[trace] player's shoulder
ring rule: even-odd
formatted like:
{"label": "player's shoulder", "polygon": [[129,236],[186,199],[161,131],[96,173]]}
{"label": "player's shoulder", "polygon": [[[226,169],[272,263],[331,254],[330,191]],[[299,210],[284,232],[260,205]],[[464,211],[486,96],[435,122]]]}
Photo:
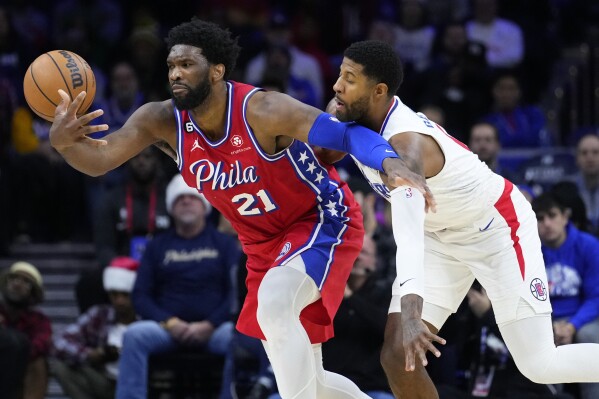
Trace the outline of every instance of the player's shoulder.
{"label": "player's shoulder", "polygon": [[149,102],[141,106],[134,114],[135,122],[154,129],[158,128],[162,129],[174,127],[176,123],[174,115],[174,106],[170,100],[164,100],[166,101]]}
{"label": "player's shoulder", "polygon": [[174,107],[171,100],[166,100],[160,101],[149,102],[141,106],[137,111],[145,117],[150,118],[154,120],[159,120],[163,119],[165,120],[173,118]]}

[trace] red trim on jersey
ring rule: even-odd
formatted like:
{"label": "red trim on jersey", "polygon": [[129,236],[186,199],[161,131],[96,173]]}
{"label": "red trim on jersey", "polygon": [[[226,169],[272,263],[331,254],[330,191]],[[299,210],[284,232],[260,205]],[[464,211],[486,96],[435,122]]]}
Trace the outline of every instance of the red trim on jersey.
{"label": "red trim on jersey", "polygon": [[471,151],[468,146],[450,134],[440,125],[434,122],[433,122],[439,130],[440,130],[446,135],[463,148],[469,151]]}
{"label": "red trim on jersey", "polygon": [[495,205],[495,207],[503,218],[505,219],[511,231],[511,236],[518,261],[518,262],[523,281],[525,276],[525,263],[521,246],[519,242],[520,239],[517,234],[517,231],[520,226],[517,215],[515,211],[514,205],[511,199],[511,193],[513,190],[513,184],[509,181],[504,179],[505,181],[505,185],[503,193]]}

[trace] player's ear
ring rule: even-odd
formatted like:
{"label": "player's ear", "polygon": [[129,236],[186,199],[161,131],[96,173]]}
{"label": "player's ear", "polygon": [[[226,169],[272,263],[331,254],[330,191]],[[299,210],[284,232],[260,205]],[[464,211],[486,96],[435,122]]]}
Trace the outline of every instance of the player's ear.
{"label": "player's ear", "polygon": [[379,83],[375,85],[374,91],[374,95],[377,97],[385,97],[386,99],[388,92],[388,86],[384,83]]}
{"label": "player's ear", "polygon": [[225,72],[225,66],[222,64],[216,64],[211,66],[211,77],[213,81],[215,81],[222,80]]}

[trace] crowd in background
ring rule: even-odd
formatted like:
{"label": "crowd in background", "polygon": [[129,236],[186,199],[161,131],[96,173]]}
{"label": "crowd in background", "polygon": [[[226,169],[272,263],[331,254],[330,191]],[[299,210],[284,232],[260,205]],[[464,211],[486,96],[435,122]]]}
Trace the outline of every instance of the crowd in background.
{"label": "crowd in background", "polygon": [[[43,300],[42,278],[33,265],[17,263],[0,278],[0,338],[13,341],[11,356],[29,355],[11,372],[28,377],[37,358],[52,358],[50,370],[72,398],[111,398],[118,389],[124,396],[146,384],[149,354],[191,347],[225,357],[220,397],[265,398],[277,392],[273,375],[260,344],[231,329],[243,297],[244,259],[230,225],[194,190],[186,190],[176,178],[176,164],[158,149],[147,149],[120,168],[96,179],[72,170],[48,143],[49,124],[32,113],[24,100],[21,81],[30,62],[47,50],[66,49],[81,55],[93,68],[98,88],[91,109],[103,109],[106,113],[94,123],[108,123],[111,131],[117,130],[142,103],[169,99],[164,35],[172,26],[196,16],[217,22],[238,36],[242,51],[232,79],[285,93],[322,110],[331,98],[343,50],[350,43],[367,38],[386,41],[396,49],[404,65],[405,79],[397,94],[409,107],[421,112],[471,148],[494,171],[514,182],[528,196],[537,215],[554,309],[556,343],[599,342],[599,126],[581,126],[575,131],[550,128],[541,99],[548,94],[555,66],[565,50],[587,42],[599,17],[599,5],[585,0],[429,0],[323,1],[227,0],[138,2],[61,0],[52,2],[11,0],[0,7],[0,255],[7,255],[12,244],[70,241],[94,243],[98,268],[81,276],[76,289],[81,318],[63,332],[47,333],[42,345],[35,341],[30,330],[9,336],[7,328],[19,330],[31,319],[44,326],[47,320],[29,308]],[[338,337],[323,346],[325,367],[349,377],[374,398],[391,398],[378,358],[395,267],[395,251],[387,206],[366,185],[350,159],[337,165],[362,206],[367,237],[347,286],[346,295],[335,322]],[[485,291],[474,285],[460,310],[440,332],[448,340],[441,361],[431,361],[430,372],[443,398],[480,397],[599,397],[598,388],[584,385],[582,390],[534,385],[521,377],[500,338]],[[135,276],[126,286],[115,286],[106,270]],[[504,150],[522,150],[533,157],[515,162],[501,157]],[[206,266],[205,274],[194,273],[194,261]],[[0,362],[0,377],[10,362]],[[126,373],[117,372],[126,363]]]}

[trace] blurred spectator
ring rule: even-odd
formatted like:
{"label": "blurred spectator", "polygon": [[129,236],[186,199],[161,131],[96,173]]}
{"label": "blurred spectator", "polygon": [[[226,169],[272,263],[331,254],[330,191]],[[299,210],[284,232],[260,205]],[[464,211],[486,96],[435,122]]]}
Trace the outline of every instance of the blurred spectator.
{"label": "blurred spectator", "polygon": [[[277,46],[287,48],[291,57],[290,73],[295,77],[307,80],[313,88],[316,101],[316,107],[322,107],[324,90],[323,85],[322,71],[316,59],[312,56],[300,50],[295,46],[291,44],[291,31],[289,22],[286,15],[277,11],[272,14],[266,31],[266,35],[268,46]],[[250,84],[259,84],[267,67],[267,60],[268,50],[264,50],[249,62],[246,69],[244,81]]]}
{"label": "blurred spectator", "polygon": [[489,123],[481,122],[481,123],[474,124],[470,130],[470,136],[468,145],[471,151],[477,155],[481,161],[485,162],[490,169],[496,173],[515,183],[518,183],[518,178],[514,172],[504,168],[498,163],[498,157],[501,150],[501,145],[498,138],[497,129]]}
{"label": "blurred spectator", "polygon": [[436,26],[442,26],[452,22],[465,20],[470,11],[470,0],[426,0],[427,8],[429,11],[429,19],[430,23]]}
{"label": "blurred spectator", "polygon": [[122,58],[127,57],[133,65],[138,75],[140,89],[144,94],[146,101],[162,101],[166,98],[170,98],[164,79],[167,73],[167,69],[164,60],[166,57],[166,47],[163,41],[161,30],[161,20],[149,9],[147,4],[143,3],[137,3],[131,11],[132,26],[128,37],[124,38],[125,49],[125,54],[121,54]]}
{"label": "blurred spectator", "polygon": [[334,320],[335,338],[323,344],[322,349],[325,369],[344,375],[356,383],[361,390],[373,399],[393,399],[379,359],[383,341],[388,307],[391,298],[390,281],[381,278],[377,269],[377,248],[374,240],[366,234],[362,250],[355,262],[346,286],[344,298]]}
{"label": "blurred spectator", "polygon": [[283,92],[304,103],[315,106],[322,101],[316,97],[316,91],[311,82],[304,78],[294,75],[291,70],[291,54],[287,46],[271,45],[266,52],[266,65],[261,81],[268,83],[278,79],[283,83],[285,90]]}
{"label": "blurred spectator", "polygon": [[35,115],[28,107],[20,107],[13,113],[11,134],[15,153],[11,160],[11,195],[13,199],[11,217],[15,232],[21,242],[51,242],[68,240],[83,241],[91,239],[87,233],[90,220],[84,196],[84,183],[83,174],[73,170],[51,146],[49,140],[49,131],[51,124]]}
{"label": "blurred spectator", "polygon": [[95,120],[94,124],[108,124],[109,130],[94,134],[94,138],[100,138],[122,127],[126,121],[139,107],[145,103],[145,98],[139,87],[139,81],[137,73],[131,64],[126,61],[119,61],[111,69],[109,79],[110,77],[108,92],[105,98],[99,98],[92,107],[103,109],[104,114]]}
{"label": "blurred spectator", "polygon": [[428,119],[437,124],[443,126],[445,125],[445,113],[441,107],[431,104],[425,104],[420,108],[418,112],[424,114]]}
{"label": "blurred spectator", "polygon": [[25,0],[15,0],[10,2],[12,15],[11,22],[18,35],[21,46],[19,51],[21,52],[23,65],[27,65],[43,52],[47,50],[50,43],[50,21],[51,19],[45,8],[40,7],[39,3]]}
{"label": "blurred spectator", "polygon": [[[553,308],[553,324],[556,346],[575,343],[599,343],[599,239],[589,234],[580,231],[569,222],[570,211],[550,193],[545,193],[533,200],[532,207],[536,214],[549,286],[549,292]],[[599,398],[599,384],[580,384],[583,399]]]}
{"label": "blurred spectator", "polygon": [[[119,43],[125,28],[123,11],[121,2],[113,0],[61,0],[53,1],[52,25],[54,42],[71,50],[77,52],[89,62],[104,64],[109,58],[111,53]],[[65,45],[74,41],[79,42],[78,46],[89,47],[94,51],[80,53],[77,49]]]}
{"label": "blurred spectator", "polygon": [[[105,124],[109,125],[109,130],[89,135],[94,138],[101,138],[122,127],[126,121],[145,101],[144,97],[139,88],[139,82],[137,74],[132,65],[125,61],[119,61],[111,68],[109,86],[107,95],[96,99],[91,106],[91,110],[102,109],[104,114],[94,120],[94,124]],[[92,178],[86,176],[87,192],[87,201],[91,209],[97,209],[105,191],[119,184],[124,180],[125,166],[121,166],[101,176]]]}
{"label": "blurred spectator", "polygon": [[321,18],[321,6],[320,2],[313,0],[300,0],[295,7],[292,22],[292,29],[293,43],[302,51],[314,57],[319,64],[323,79],[325,93],[329,91],[327,89],[333,85],[337,76],[337,71],[332,65],[330,56],[323,50],[323,40]]}
{"label": "blurred spectator", "polygon": [[[6,81],[15,89],[20,88],[16,83],[21,81],[27,65],[22,53],[24,50],[23,42],[21,41],[13,24],[12,15],[6,6],[0,6],[0,80]],[[3,121],[7,124],[10,119]]]}
{"label": "blurred spectator", "polygon": [[[84,58],[93,70],[96,83],[95,99],[98,100],[104,97],[107,79],[103,66],[107,56],[107,50],[103,48],[100,41],[105,39],[97,38],[96,33],[104,30],[104,26],[96,29],[98,21],[107,17],[103,13],[96,9],[94,4],[85,4],[80,0],[59,0],[52,3],[52,37],[54,43],[59,44],[59,48],[66,48]],[[107,27],[112,26],[110,21],[103,20]],[[109,8],[113,0],[106,1]],[[115,24],[118,17],[115,15]]]}
{"label": "blurred spectator", "polygon": [[42,276],[34,266],[26,262],[16,262],[7,270],[0,275],[0,351],[0,391],[3,398],[10,399],[44,399],[46,392],[48,379],[47,358],[50,349],[52,332],[49,318],[34,307],[43,301],[44,296]]}
{"label": "blurred spectator", "polygon": [[101,200],[94,216],[94,236],[98,259],[101,265],[106,265],[114,256],[125,255],[140,260],[146,243],[158,232],[166,230],[171,225],[166,208],[164,178],[161,173],[160,160],[161,153],[155,147],[149,147],[130,160],[127,164],[127,176],[125,181],[108,192]]}
{"label": "blurred spectator", "polygon": [[424,101],[438,104],[446,113],[445,129],[455,137],[465,142],[467,138],[467,130],[483,113],[487,112],[490,100],[489,89],[489,68],[485,58],[485,49],[483,45],[468,39],[464,25],[460,23],[454,22],[445,26],[438,34],[435,53],[429,70],[426,75]]}
{"label": "blurred spectator", "polygon": [[118,375],[118,359],[122,344],[122,339],[127,326],[137,319],[130,297],[133,287],[139,262],[129,257],[115,257],[103,272],[103,284],[112,304],[94,306],[78,318],[76,322],[68,326],[54,341],[54,354],[56,358],[52,365],[52,371],[62,387],[63,391],[72,399],[113,399]]}
{"label": "blurred spectator", "polygon": [[433,44],[435,36],[435,29],[432,25],[428,24],[425,4],[420,0],[401,0],[399,3],[399,21],[396,28],[395,49],[399,55],[403,63],[407,75],[411,72],[422,72],[428,68],[431,60]]}
{"label": "blurred spectator", "polygon": [[[243,73],[250,59],[256,56],[264,47],[264,41],[265,41],[263,29],[267,22],[269,17],[269,9],[270,5],[268,0],[210,0],[195,4],[197,9],[196,15],[202,19],[218,23],[222,26],[226,26],[231,32],[233,37],[238,37],[238,43],[241,49],[234,72],[232,70],[231,80],[243,81]],[[173,24],[179,23],[179,17]]]}
{"label": "blurred spectator", "polygon": [[181,175],[176,175],[168,185],[166,197],[167,208],[175,223],[173,228],[157,236],[148,243],[139,269],[132,296],[132,301],[137,312],[144,320],[133,323],[125,332],[119,365],[116,399],[141,399],[147,397],[148,356],[155,353],[195,349],[224,355],[229,344],[233,328],[230,321],[233,290],[231,271],[237,264],[240,252],[234,240],[218,231],[205,221],[211,206],[198,191],[186,185]]}
{"label": "blurred spectator", "polygon": [[494,68],[510,68],[518,66],[521,62],[524,56],[524,47],[523,34],[521,28],[514,22],[498,17],[497,12],[498,3],[497,0],[474,0],[473,5],[474,18],[466,23],[467,34],[469,39],[478,42],[482,43],[487,47],[486,58],[489,65]]}
{"label": "blurred spectator", "polygon": [[161,153],[155,147],[149,147],[130,160],[126,165],[126,176],[125,181],[106,192],[100,200],[94,214],[94,239],[99,268],[83,273],[76,286],[77,299],[81,313],[85,312],[90,306],[109,302],[102,285],[102,270],[115,256],[129,256],[139,261],[147,243],[156,234],[167,229],[171,225],[165,203],[165,188],[161,172],[160,159]]}
{"label": "blurred spectator", "polygon": [[368,40],[373,40],[382,41],[389,44],[395,48],[397,39],[397,33],[395,29],[395,25],[387,20],[383,19],[376,19],[370,25],[367,37]]}
{"label": "blurred spectator", "polygon": [[584,202],[575,183],[571,181],[560,181],[552,186],[548,191],[554,196],[557,201],[570,210],[569,220],[577,229],[586,232],[590,232],[590,224],[587,216],[586,207]]}
{"label": "blurred spectator", "polygon": [[533,105],[523,105],[520,101],[522,96],[520,83],[514,74],[506,73],[498,76],[492,87],[493,105],[493,112],[484,117],[484,120],[492,124],[497,128],[500,142],[503,148],[534,147],[550,146],[553,140],[546,128],[546,120],[542,110],[538,107]]}
{"label": "blurred spectator", "polygon": [[[222,387],[219,399],[241,398],[246,399],[266,399],[271,393],[276,392],[276,383],[271,365],[262,343],[259,339],[253,338],[234,330],[230,343],[225,354],[225,362],[223,372]],[[247,276],[247,256],[241,252],[238,264],[233,273],[233,278],[236,284],[232,322],[236,322],[243,303],[247,294],[246,280]],[[229,235],[237,235],[231,224],[222,215],[217,230]]]}
{"label": "blurred spectator", "polygon": [[21,70],[22,62],[19,51],[22,47],[17,35],[11,23],[10,15],[6,6],[0,6],[0,220],[6,221],[0,224],[0,256],[7,253],[9,244],[13,233],[11,223],[7,222],[11,219],[11,199],[10,178],[10,159],[12,150],[11,129],[12,116],[17,106],[17,99],[21,89],[20,83],[22,78]]}
{"label": "blurred spectator", "polygon": [[571,179],[576,185],[586,207],[586,214],[591,226],[591,232],[596,235],[599,234],[599,136],[595,134],[589,134],[582,137],[579,141],[576,150],[576,163],[578,168],[578,172]]}

